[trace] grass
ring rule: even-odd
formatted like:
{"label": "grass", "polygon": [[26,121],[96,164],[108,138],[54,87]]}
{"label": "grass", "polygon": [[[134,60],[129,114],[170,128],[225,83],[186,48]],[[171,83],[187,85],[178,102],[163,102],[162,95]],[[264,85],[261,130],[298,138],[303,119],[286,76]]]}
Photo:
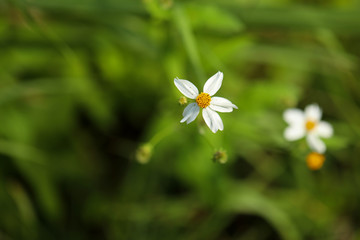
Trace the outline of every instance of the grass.
{"label": "grass", "polygon": [[[24,1],[7,0],[0,3],[0,165],[0,239],[232,239],[360,239],[359,222],[360,179],[359,144],[360,127],[359,36],[359,4],[355,1],[219,1],[173,1],[169,0],[119,1],[46,1],[42,0]],[[223,86],[217,95],[229,99],[240,108],[231,113],[221,113],[225,128],[223,132],[213,134],[199,119],[190,125],[180,124],[183,108],[177,102],[181,95],[173,84],[174,77],[191,80],[199,89],[217,71],[224,72]],[[325,140],[328,149],[324,166],[318,171],[309,171],[305,162],[309,149],[305,141],[288,142],[282,137],[286,125],[282,118],[283,110],[292,107],[302,108],[314,102],[322,106],[324,119],[334,125],[334,137]],[[148,164],[141,164],[136,161],[136,150],[143,144],[152,144],[147,150]],[[227,164],[213,163],[213,155],[219,148],[227,152]]]}

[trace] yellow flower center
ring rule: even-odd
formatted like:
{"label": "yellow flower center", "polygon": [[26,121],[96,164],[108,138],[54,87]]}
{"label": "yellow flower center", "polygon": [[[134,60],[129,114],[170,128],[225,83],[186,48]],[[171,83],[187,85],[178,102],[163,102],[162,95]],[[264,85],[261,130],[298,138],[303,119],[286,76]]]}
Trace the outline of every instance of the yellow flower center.
{"label": "yellow flower center", "polygon": [[205,108],[210,105],[211,99],[210,95],[207,93],[205,93],[201,92],[196,98],[196,103],[197,103],[199,107],[204,108]]}
{"label": "yellow flower center", "polygon": [[308,120],[305,125],[306,129],[309,131],[310,131],[316,126],[316,122],[309,120]]}
{"label": "yellow flower center", "polygon": [[308,155],[306,160],[308,168],[312,170],[318,170],[322,167],[325,160],[325,156],[321,154],[314,152],[313,152]]}

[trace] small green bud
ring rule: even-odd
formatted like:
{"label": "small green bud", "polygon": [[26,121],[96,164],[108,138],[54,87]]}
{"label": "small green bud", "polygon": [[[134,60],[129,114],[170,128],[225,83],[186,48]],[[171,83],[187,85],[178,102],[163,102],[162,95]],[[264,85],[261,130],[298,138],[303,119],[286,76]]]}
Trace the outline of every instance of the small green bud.
{"label": "small green bud", "polygon": [[187,98],[183,96],[181,97],[180,97],[178,102],[179,102],[180,105],[185,105],[187,102]]}
{"label": "small green bud", "polygon": [[221,150],[216,151],[213,155],[213,158],[212,158],[214,162],[219,162],[217,163],[225,164],[227,162],[228,158],[227,154],[225,150],[219,149]]}
{"label": "small green bud", "polygon": [[148,143],[147,143],[139,146],[136,151],[135,156],[136,159],[139,163],[144,164],[148,163],[152,155],[152,152],[153,148],[152,144]]}

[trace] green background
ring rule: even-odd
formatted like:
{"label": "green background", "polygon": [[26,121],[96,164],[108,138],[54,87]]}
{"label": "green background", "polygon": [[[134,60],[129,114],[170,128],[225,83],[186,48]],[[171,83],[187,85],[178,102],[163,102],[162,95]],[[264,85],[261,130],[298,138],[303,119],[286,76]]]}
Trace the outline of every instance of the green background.
{"label": "green background", "polygon": [[[77,0],[1,0],[0,5],[0,239],[117,239],[136,240],[185,239],[189,240],[272,239],[298,240],[303,239],[360,239],[360,92],[359,69],[360,43],[360,3],[355,0],[238,0],[186,1],[164,0]],[[225,125],[224,131],[213,134],[203,123],[200,115],[191,125],[180,124],[184,107],[177,102],[181,95],[172,82],[175,77],[191,80],[200,90],[208,78],[218,71],[224,72],[223,86],[216,95],[229,99],[240,108],[231,113],[219,113]],[[282,137],[286,125],[282,117],[284,110],[291,107],[303,108],[310,103],[318,103],[323,110],[323,119],[331,123],[334,129],[334,137],[325,140],[327,148],[325,165],[318,171],[309,171],[304,160],[310,151],[305,140],[288,142]],[[219,148],[227,152],[228,162],[220,165],[211,159]],[[136,162],[142,144],[152,147],[152,151],[142,152],[149,160],[147,164]]]}

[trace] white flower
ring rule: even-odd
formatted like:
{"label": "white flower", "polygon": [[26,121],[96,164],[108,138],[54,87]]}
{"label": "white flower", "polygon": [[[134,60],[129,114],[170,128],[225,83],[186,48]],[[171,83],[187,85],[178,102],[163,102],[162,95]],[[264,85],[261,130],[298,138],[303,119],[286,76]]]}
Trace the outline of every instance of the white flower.
{"label": "white flower", "polygon": [[333,133],[333,129],[331,125],[327,122],[321,120],[322,115],[322,111],[317,104],[311,104],[305,108],[305,112],[299,109],[289,109],[284,112],[283,117],[285,121],[290,125],[285,129],[284,136],[287,140],[292,141],[297,140],[305,136],[310,148],[319,153],[324,153],[326,149],[324,142],[319,137],[326,138],[331,137]]}
{"label": "white flower", "polygon": [[222,83],[223,77],[223,72],[218,72],[208,79],[204,85],[203,92],[199,93],[197,87],[189,81],[176,78],[174,80],[174,84],[182,94],[191,99],[195,99],[195,103],[190,103],[184,110],[183,115],[183,119],[180,121],[181,123],[186,121],[187,124],[195,120],[200,111],[200,108],[202,108],[202,114],[205,122],[211,130],[211,131],[215,133],[219,130],[223,130],[224,128],[222,120],[217,112],[232,112],[234,108],[238,108],[232,102],[224,98],[220,97],[212,97],[220,88]]}

